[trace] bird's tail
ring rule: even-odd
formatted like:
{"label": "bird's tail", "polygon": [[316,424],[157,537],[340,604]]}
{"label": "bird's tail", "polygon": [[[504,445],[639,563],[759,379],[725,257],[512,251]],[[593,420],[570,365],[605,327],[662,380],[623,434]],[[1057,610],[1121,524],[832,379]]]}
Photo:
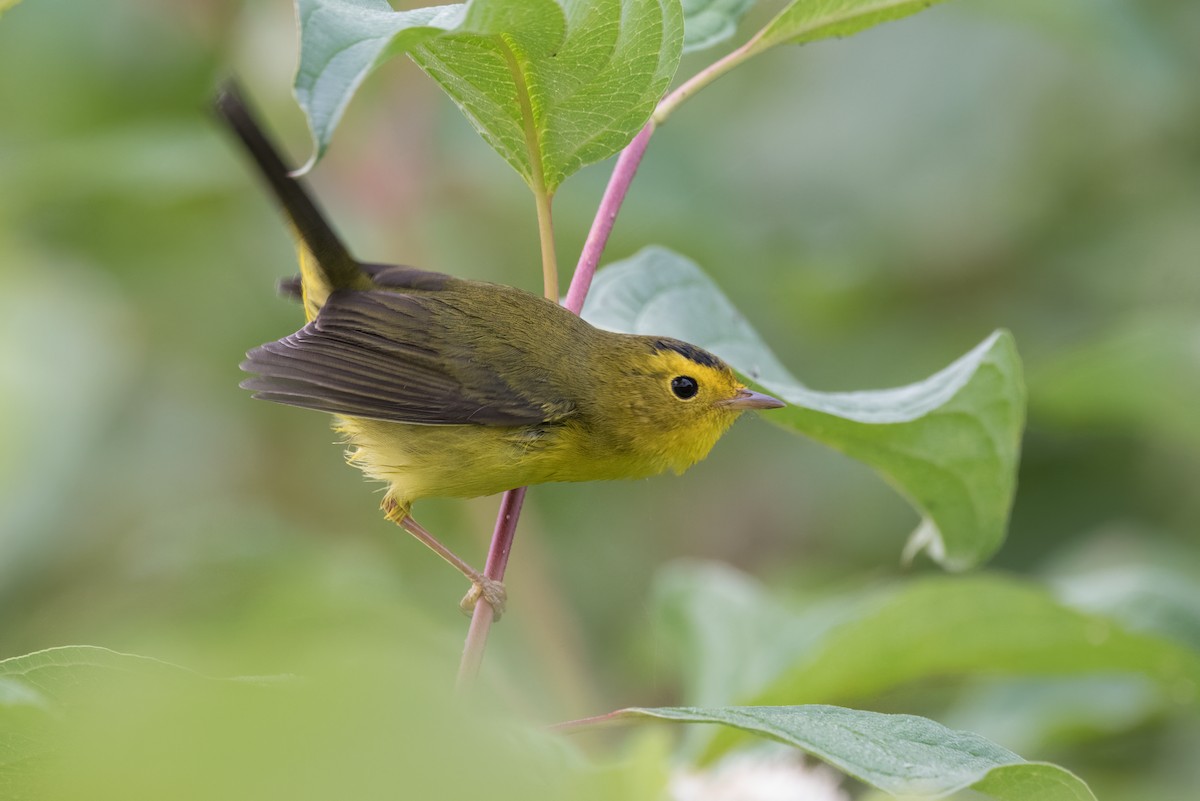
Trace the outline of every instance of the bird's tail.
{"label": "bird's tail", "polygon": [[236,85],[231,80],[222,87],[213,103],[215,112],[229,127],[244,146],[265,181],[281,205],[298,241],[302,282],[306,311],[311,320],[332,290],[342,288],[368,288],[371,282],[359,264],[350,254],[300,180],[290,174],[279,153],[253,116]]}

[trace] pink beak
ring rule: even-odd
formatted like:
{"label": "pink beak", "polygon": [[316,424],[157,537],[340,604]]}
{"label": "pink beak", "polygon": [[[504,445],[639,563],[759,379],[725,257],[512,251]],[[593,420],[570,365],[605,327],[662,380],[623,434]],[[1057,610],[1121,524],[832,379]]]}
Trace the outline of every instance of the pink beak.
{"label": "pink beak", "polygon": [[731,399],[721,402],[725,406],[741,410],[754,409],[770,409],[786,407],[785,403],[771,396],[743,388]]}

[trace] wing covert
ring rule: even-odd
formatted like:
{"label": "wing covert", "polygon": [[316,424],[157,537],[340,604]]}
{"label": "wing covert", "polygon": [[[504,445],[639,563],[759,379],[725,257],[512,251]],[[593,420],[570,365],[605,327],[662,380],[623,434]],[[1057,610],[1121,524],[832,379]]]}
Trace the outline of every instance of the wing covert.
{"label": "wing covert", "polygon": [[342,290],[331,294],[316,319],[294,334],[251,350],[241,368],[257,375],[241,383],[258,398],[338,414],[411,424],[518,426],[561,420],[574,410],[567,399],[535,398],[508,383],[496,368],[471,349],[470,315],[461,317],[435,293],[408,295],[395,292]]}

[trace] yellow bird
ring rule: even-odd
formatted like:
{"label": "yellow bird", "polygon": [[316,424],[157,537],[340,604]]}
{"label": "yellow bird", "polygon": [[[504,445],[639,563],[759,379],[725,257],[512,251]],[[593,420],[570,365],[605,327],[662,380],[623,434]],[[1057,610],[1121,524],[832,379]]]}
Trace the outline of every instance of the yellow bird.
{"label": "yellow bird", "polygon": [[672,338],[623,334],[600,330],[549,300],[509,286],[472,281],[409,267],[360,263],[350,255],[299,180],[294,179],[232,85],[220,92],[214,107],[244,146],[285,212],[297,241],[301,271],[300,288],[308,324],[294,334],[251,350],[241,368],[257,376],[242,382],[258,398],[331,413],[348,446],[347,461],[388,486],[382,506],[387,516],[444,557],[474,583],[465,605],[482,597],[501,613],[505,589],[452,553],[411,517],[412,502],[427,497],[478,497],[537,483],[641,478],[672,469],[679,474],[703,458],[744,410],[783,407],[782,401],[747,389],[723,361],[697,347]]}

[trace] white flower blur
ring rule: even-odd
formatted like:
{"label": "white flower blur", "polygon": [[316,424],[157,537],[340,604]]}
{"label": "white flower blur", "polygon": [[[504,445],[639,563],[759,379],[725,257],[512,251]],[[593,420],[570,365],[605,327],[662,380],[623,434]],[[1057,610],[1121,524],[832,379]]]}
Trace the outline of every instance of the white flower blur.
{"label": "white flower blur", "polygon": [[849,795],[840,788],[841,777],[826,766],[807,763],[797,752],[781,750],[738,754],[725,759],[709,770],[677,770],[670,780],[669,795],[671,801],[849,801]]}

